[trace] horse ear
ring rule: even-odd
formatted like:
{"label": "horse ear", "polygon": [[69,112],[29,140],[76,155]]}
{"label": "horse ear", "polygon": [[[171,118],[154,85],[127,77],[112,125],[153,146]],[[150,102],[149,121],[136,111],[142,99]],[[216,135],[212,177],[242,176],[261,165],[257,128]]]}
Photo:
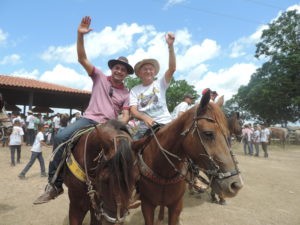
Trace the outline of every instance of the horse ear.
{"label": "horse ear", "polygon": [[218,100],[216,103],[219,107],[222,107],[224,103],[224,95],[222,95]]}
{"label": "horse ear", "polygon": [[198,107],[197,110],[197,116],[200,115],[204,114],[206,112],[207,106],[210,100],[210,91],[207,91],[202,97]]}
{"label": "horse ear", "polygon": [[238,112],[236,112],[236,115],[237,119],[240,119],[240,113]]}

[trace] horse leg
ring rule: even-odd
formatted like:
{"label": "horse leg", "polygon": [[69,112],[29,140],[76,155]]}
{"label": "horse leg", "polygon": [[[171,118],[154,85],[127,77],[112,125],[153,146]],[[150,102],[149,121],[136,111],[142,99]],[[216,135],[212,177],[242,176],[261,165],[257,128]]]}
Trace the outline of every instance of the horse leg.
{"label": "horse leg", "polygon": [[101,221],[97,220],[95,213],[95,212],[91,207],[90,212],[90,225],[100,225],[103,223]]}
{"label": "horse leg", "polygon": [[141,205],[143,216],[145,221],[145,225],[153,225],[154,223],[154,214],[155,206],[151,204],[151,203],[146,200],[144,202],[142,199],[142,205]]}
{"label": "horse leg", "polygon": [[218,203],[218,200],[217,200],[215,192],[212,190],[211,191],[211,195],[210,193],[211,197],[211,202],[214,203]]}
{"label": "horse leg", "polygon": [[83,220],[88,210],[89,209],[83,209],[79,206],[71,202],[70,201],[69,210],[69,225],[82,225]]}
{"label": "horse leg", "polygon": [[219,204],[222,205],[226,205],[227,204],[225,199],[219,196]]}
{"label": "horse leg", "polygon": [[168,206],[168,225],[176,225],[178,222],[178,224],[182,224],[182,222],[180,220],[180,214],[182,210],[183,206],[183,198],[180,198],[177,203],[174,204],[170,206]]}
{"label": "horse leg", "polygon": [[162,224],[164,217],[164,206],[160,206],[160,208],[157,223],[156,221],[156,225],[158,225]]}

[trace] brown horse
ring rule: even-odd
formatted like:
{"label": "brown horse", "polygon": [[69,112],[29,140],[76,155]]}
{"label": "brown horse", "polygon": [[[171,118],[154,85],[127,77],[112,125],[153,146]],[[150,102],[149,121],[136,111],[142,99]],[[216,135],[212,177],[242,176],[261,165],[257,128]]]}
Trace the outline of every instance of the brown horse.
{"label": "brown horse", "polygon": [[118,224],[123,222],[128,212],[129,200],[135,187],[135,184],[139,176],[136,154],[132,151],[131,144],[131,138],[125,126],[116,120],[112,120],[102,125],[97,126],[91,131],[82,136],[72,152],[74,157],[79,164],[81,168],[86,168],[86,183],[81,181],[75,177],[67,167],[65,171],[64,182],[68,188],[68,193],[70,201],[69,210],[69,221],[70,225],[80,225],[89,210],[91,217],[90,225],[103,224]]}
{"label": "brown horse", "polygon": [[243,185],[235,159],[229,147],[227,140],[229,133],[226,120],[224,114],[218,105],[213,103],[209,103],[211,93],[207,92],[202,98],[199,106],[195,106],[186,112],[180,117],[159,130],[156,134],[139,140],[140,146],[144,146],[140,153],[140,168],[142,176],[139,181],[139,187],[142,204],[142,211],[146,225],[152,225],[154,222],[154,211],[157,206],[161,206],[159,220],[162,220],[164,206],[168,207],[168,225],[176,225],[183,207],[183,197],[186,186],[185,179],[187,159],[191,159],[203,171],[211,177],[211,187],[220,197],[234,197],[242,187]]}
{"label": "brown horse", "polygon": [[236,140],[239,142],[241,141],[242,137],[242,125],[243,123],[241,119],[240,118],[239,112],[233,112],[233,113],[228,116],[227,115],[228,128],[230,133],[230,137],[235,136]]}
{"label": "brown horse", "polygon": [[285,148],[285,145],[287,141],[288,133],[288,129],[286,128],[275,127],[271,127],[269,128],[270,132],[270,142],[272,138],[273,139],[279,139],[280,142],[283,147]]}

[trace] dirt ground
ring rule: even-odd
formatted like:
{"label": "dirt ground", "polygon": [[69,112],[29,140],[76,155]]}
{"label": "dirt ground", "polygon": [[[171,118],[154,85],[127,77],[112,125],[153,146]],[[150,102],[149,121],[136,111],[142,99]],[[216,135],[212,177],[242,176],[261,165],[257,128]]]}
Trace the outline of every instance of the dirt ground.
{"label": "dirt ground", "polygon": [[[285,150],[278,146],[270,145],[270,151],[268,160],[262,157],[244,156],[241,144],[236,144],[233,149],[236,152],[245,185],[238,195],[234,198],[227,200],[227,205],[223,206],[211,203],[207,193],[191,196],[186,192],[183,211],[181,215],[183,224],[188,225],[197,225],[201,224],[210,225],[300,225],[300,146],[287,146]],[[27,174],[25,180],[20,180],[17,176],[29,160],[31,154],[28,147],[22,146],[22,150],[21,163],[12,168],[10,165],[10,154],[8,148],[0,147],[0,225],[68,225],[68,197],[66,192],[56,200],[43,205],[35,206],[32,204],[33,200],[41,194],[47,181],[45,177],[40,177],[39,164],[37,161]],[[139,208],[130,212],[125,224],[138,225],[143,223],[142,215]],[[47,168],[51,149],[44,148],[44,156]],[[84,224],[88,224],[88,219],[86,219]]]}

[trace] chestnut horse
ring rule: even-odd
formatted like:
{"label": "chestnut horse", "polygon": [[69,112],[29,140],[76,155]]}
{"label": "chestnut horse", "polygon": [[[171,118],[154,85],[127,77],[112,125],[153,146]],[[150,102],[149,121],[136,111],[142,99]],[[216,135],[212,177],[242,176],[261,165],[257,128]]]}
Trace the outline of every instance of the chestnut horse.
{"label": "chestnut horse", "polygon": [[202,98],[199,105],[193,107],[178,118],[162,128],[154,135],[139,140],[139,144],[143,147],[139,154],[141,175],[139,182],[140,197],[142,202],[142,211],[146,225],[152,225],[154,222],[154,212],[156,207],[160,206],[159,220],[163,219],[163,208],[165,205],[168,209],[168,225],[176,225],[183,207],[183,197],[186,186],[185,179],[187,159],[191,159],[204,172],[211,177],[211,187],[220,197],[234,197],[242,187],[243,183],[240,176],[236,161],[229,147],[227,140],[229,132],[224,114],[219,105],[210,102],[210,94],[208,91]]}
{"label": "chestnut horse", "polygon": [[129,210],[127,210],[132,193],[135,188],[135,184],[139,176],[139,172],[136,155],[132,150],[131,145],[131,138],[125,125],[115,120],[111,120],[104,124],[99,125],[81,137],[72,152],[74,157],[81,168],[85,168],[86,182],[82,182],[73,175],[67,166],[65,169],[64,182],[68,189],[68,193],[70,201],[69,210],[69,221],[70,225],[81,225],[86,213],[90,211],[91,218],[90,225],[103,224],[118,224],[123,222]]}

